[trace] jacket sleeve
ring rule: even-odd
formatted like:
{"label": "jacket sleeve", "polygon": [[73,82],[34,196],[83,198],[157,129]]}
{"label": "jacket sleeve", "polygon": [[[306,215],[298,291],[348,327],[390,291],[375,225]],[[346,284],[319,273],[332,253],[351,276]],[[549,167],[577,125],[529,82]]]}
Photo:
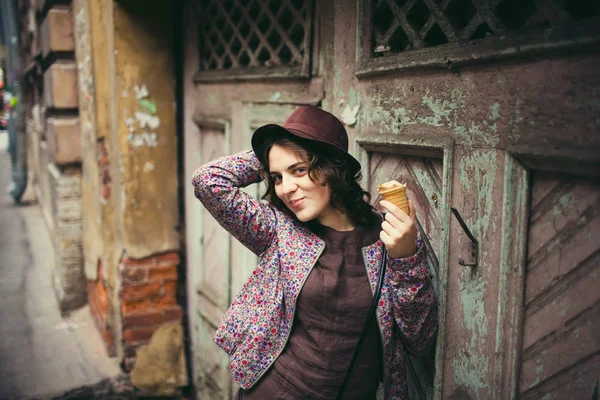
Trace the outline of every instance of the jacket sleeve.
{"label": "jacket sleeve", "polygon": [[240,189],[262,180],[259,174],[260,163],[252,150],[220,158],[210,162],[201,167],[195,172],[192,180],[195,195],[216,220],[231,234],[254,253],[260,255],[269,245],[274,237],[276,216],[275,212],[271,206],[256,199]]}
{"label": "jacket sleeve", "polygon": [[410,257],[396,259],[388,257],[389,272],[393,289],[393,314],[407,349],[412,355],[422,356],[430,349],[435,340],[438,323],[438,314],[437,301],[435,297],[431,274],[426,259],[426,249],[419,235],[417,242],[417,253]]}

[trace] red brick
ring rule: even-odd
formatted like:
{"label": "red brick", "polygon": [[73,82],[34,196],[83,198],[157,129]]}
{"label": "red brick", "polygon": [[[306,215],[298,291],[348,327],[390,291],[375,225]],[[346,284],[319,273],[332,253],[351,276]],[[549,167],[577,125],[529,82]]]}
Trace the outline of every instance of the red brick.
{"label": "red brick", "polygon": [[149,268],[148,272],[150,281],[161,280],[177,280],[178,275],[177,270],[177,265],[168,265],[166,266],[154,266]]}
{"label": "red brick", "polygon": [[125,256],[121,259],[121,264],[126,267],[149,267],[155,265],[155,262],[152,257],[139,260],[135,259],[130,259],[129,257]]}
{"label": "red brick", "polygon": [[166,253],[155,256],[156,262],[158,264],[164,264],[175,265],[179,264],[180,260],[179,255],[177,252],[169,252],[171,253]]}
{"label": "red brick", "polygon": [[124,328],[128,328],[137,326],[144,327],[160,325],[163,321],[163,312],[155,310],[150,310],[143,313],[135,314],[131,314],[123,317],[123,324]]}
{"label": "red brick", "polygon": [[173,306],[177,306],[177,302],[175,298],[171,296],[155,296],[151,298],[152,309],[162,310],[168,308],[172,308]]}
{"label": "red brick", "polygon": [[151,282],[146,284],[134,285],[122,286],[121,291],[121,297],[125,300],[142,298],[160,294],[162,289],[162,286],[160,282]]}
{"label": "red brick", "polygon": [[110,168],[108,167],[101,167],[100,171],[100,175],[101,183],[103,184],[107,184],[111,182]]}
{"label": "red brick", "polygon": [[91,298],[93,299],[88,299],[89,301],[90,306],[90,310],[93,315],[98,317],[100,318],[107,319],[108,315],[108,310],[105,309],[102,304],[99,304],[99,302],[97,298]]}
{"label": "red brick", "polygon": [[143,299],[139,300],[130,301],[122,300],[121,307],[122,314],[123,316],[146,311],[150,309],[150,303],[149,299]]}
{"label": "red brick", "polygon": [[102,185],[102,198],[106,200],[109,200],[111,195],[111,189],[110,185],[104,184],[106,185]]}
{"label": "red brick", "polygon": [[140,283],[145,281],[147,277],[147,268],[130,267],[126,267],[121,269],[121,277],[124,284]]}
{"label": "red brick", "polygon": [[152,336],[152,334],[156,331],[157,327],[137,327],[133,328],[125,329],[123,335],[125,343],[130,343],[144,341],[149,340]]}
{"label": "red brick", "polygon": [[177,293],[177,282],[171,281],[167,282],[163,282],[164,289],[163,294],[166,296],[171,296],[175,298]]}
{"label": "red brick", "polygon": [[164,316],[164,322],[180,321],[183,315],[181,307],[178,306],[176,307],[165,309],[163,310]]}
{"label": "red brick", "polygon": [[97,282],[92,281],[88,281],[87,285],[88,299],[89,303],[99,312],[107,313],[109,305],[108,296],[102,284]]}

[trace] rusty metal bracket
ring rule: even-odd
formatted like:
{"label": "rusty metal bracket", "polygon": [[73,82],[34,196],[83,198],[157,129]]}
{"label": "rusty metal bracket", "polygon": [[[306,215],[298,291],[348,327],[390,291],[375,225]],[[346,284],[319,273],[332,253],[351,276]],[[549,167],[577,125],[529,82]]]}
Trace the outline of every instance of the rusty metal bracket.
{"label": "rusty metal bracket", "polygon": [[459,258],[458,260],[458,264],[464,266],[472,267],[476,267],[478,263],[478,241],[473,235],[466,224],[458,211],[453,207],[451,207],[452,212],[463,229],[465,233],[471,241],[471,253],[473,261],[468,263],[463,260],[465,259]]}

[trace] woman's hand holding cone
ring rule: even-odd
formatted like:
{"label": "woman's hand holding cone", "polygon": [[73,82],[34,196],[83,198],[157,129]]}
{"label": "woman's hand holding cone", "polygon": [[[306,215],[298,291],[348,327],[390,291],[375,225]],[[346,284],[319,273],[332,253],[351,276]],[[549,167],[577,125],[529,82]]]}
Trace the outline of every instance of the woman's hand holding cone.
{"label": "woman's hand holding cone", "polygon": [[415,221],[416,215],[414,205],[412,200],[408,200],[410,215],[389,201],[383,200],[379,204],[388,211],[382,224],[382,230],[380,234],[380,238],[386,247],[390,257],[395,258],[402,258],[411,256],[415,254],[417,250],[416,244],[417,234]]}

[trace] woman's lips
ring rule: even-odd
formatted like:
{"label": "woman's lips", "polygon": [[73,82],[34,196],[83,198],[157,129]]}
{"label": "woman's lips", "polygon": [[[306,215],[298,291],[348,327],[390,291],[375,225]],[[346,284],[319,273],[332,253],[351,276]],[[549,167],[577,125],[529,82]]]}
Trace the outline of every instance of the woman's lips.
{"label": "woman's lips", "polygon": [[289,201],[289,204],[290,208],[298,208],[302,205],[304,198],[300,198],[302,199],[298,199]]}

